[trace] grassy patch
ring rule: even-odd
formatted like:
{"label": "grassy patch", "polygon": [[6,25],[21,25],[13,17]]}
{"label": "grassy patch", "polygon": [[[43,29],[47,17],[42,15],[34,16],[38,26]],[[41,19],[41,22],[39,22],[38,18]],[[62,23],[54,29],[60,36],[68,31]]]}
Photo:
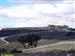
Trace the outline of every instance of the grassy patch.
{"label": "grassy patch", "polygon": [[[75,49],[75,43],[74,45],[72,44],[63,44],[61,45],[49,46],[45,49],[51,50],[56,49],[68,50],[71,49]],[[0,46],[0,48],[4,48],[2,47],[7,48],[14,49],[12,48],[20,49],[24,49],[23,45],[21,43],[17,42],[12,42],[8,45],[6,45]],[[38,42],[38,46],[41,46],[50,44],[57,43],[57,42],[64,41],[64,40],[51,39],[50,40],[46,39],[45,40],[43,39]],[[40,48],[40,50],[41,50],[41,49]],[[43,48],[43,50],[44,50],[44,49]]]}
{"label": "grassy patch", "polygon": [[[11,42],[10,44],[6,45],[4,45],[0,46],[1,48],[5,47],[3,48],[12,48],[10,49],[14,48],[18,48],[16,49],[23,48],[24,48],[22,44],[18,42]],[[46,45],[54,43],[61,41],[62,40],[57,40],[55,39],[51,40],[45,39],[43,39],[38,42],[38,46]]]}
{"label": "grassy patch", "polygon": [[0,48],[8,48],[13,49],[14,48],[18,49],[19,48],[23,48],[22,44],[21,44],[17,42],[13,42],[7,45],[4,45],[0,46]]}
{"label": "grassy patch", "polygon": [[71,49],[75,49],[75,44],[59,44],[61,45],[49,46],[49,49],[54,50],[52,49],[62,50],[66,50],[66,51]]}
{"label": "grassy patch", "polygon": [[47,40],[49,39],[43,39],[38,42],[38,46],[46,45],[59,42],[63,40],[51,39]]}
{"label": "grassy patch", "polygon": [[15,56],[12,54],[3,54],[0,56]]}
{"label": "grassy patch", "polygon": [[46,52],[54,50],[63,50],[67,51],[71,50],[75,50],[75,44],[64,44],[66,43],[62,44],[54,45],[52,46],[48,45],[44,47],[38,48],[33,49],[29,50],[29,54],[30,52],[33,53],[42,52]]}

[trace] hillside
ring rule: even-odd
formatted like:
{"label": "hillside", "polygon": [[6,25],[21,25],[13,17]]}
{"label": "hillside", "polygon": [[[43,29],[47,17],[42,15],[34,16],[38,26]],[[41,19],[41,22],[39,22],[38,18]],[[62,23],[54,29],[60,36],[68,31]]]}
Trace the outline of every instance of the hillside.
{"label": "hillside", "polygon": [[[44,39],[57,39],[61,40],[68,39],[75,39],[75,31],[73,35],[70,35],[70,33],[63,31],[65,32],[52,31],[54,32],[48,31],[42,31],[40,32],[34,32],[34,34],[37,34],[41,36],[43,40]],[[16,41],[18,37],[26,37],[26,32],[25,34],[21,34],[10,36],[6,38],[7,41],[12,42]],[[67,35],[66,36],[66,34],[67,34]],[[68,36],[68,34],[69,34],[69,35]]]}
{"label": "hillside", "polygon": [[0,37],[9,36],[14,35],[27,33],[34,32],[44,31],[48,31],[49,30],[42,27],[33,27],[35,28],[31,27],[26,27],[24,28],[7,28],[0,30]]}

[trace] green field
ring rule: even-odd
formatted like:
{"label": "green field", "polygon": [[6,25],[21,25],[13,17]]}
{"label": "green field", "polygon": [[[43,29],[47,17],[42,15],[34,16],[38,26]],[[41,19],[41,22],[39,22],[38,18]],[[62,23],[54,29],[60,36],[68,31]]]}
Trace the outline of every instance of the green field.
{"label": "green field", "polygon": [[12,54],[3,54],[0,56],[15,56]]}

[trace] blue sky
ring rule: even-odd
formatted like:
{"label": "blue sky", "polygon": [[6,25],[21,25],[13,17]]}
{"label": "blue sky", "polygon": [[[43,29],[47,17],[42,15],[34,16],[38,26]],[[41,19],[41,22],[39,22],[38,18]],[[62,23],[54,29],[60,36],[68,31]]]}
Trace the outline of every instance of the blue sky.
{"label": "blue sky", "polygon": [[0,16],[0,22],[1,26],[0,29],[4,28],[13,27],[42,27],[46,26],[50,24],[59,25],[67,25],[71,27],[75,28],[75,1],[73,0],[61,0],[63,1],[55,0],[47,0],[49,1],[45,0],[35,0],[37,1],[31,0],[32,1],[28,0],[0,0],[0,11],[1,9]]}
{"label": "blue sky", "polygon": [[13,6],[25,5],[32,5],[32,3],[20,2],[14,2],[7,0],[1,0],[0,3],[1,3],[0,6],[8,7]]}

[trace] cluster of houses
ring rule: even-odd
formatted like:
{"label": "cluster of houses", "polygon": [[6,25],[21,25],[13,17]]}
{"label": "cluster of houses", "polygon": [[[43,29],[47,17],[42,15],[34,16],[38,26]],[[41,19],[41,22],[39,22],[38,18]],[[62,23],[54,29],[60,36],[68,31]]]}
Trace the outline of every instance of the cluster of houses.
{"label": "cluster of houses", "polygon": [[57,25],[59,26],[55,25],[48,25],[48,29],[54,31],[63,31],[68,29],[69,27],[66,25],[61,26]]}

